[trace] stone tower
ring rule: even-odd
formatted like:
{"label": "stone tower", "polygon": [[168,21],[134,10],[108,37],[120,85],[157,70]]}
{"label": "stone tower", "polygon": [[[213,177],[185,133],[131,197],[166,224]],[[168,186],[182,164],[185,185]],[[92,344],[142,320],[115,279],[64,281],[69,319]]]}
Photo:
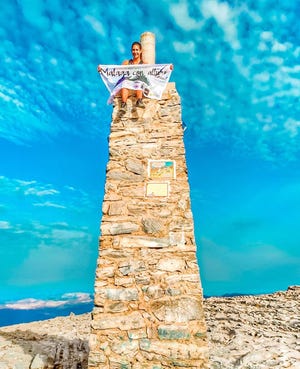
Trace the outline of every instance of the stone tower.
{"label": "stone tower", "polygon": [[115,97],[109,141],[109,160],[107,168],[100,242],[95,285],[95,305],[92,315],[89,362],[89,369],[163,369],[167,368],[194,369],[208,368],[208,357],[205,325],[202,302],[202,290],[196,256],[196,249],[183,137],[180,99],[174,83],[169,83],[161,100],[144,99],[146,109],[134,109],[136,96],[128,97],[128,112],[124,116],[119,113],[120,99]]}

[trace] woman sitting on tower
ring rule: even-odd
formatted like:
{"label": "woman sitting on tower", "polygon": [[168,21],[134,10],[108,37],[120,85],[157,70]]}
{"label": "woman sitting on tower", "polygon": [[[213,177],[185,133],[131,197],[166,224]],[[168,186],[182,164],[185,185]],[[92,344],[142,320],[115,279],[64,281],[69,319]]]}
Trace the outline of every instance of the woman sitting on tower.
{"label": "woman sitting on tower", "polygon": [[[142,58],[142,47],[140,43],[136,41],[132,43],[131,49],[132,55],[132,59],[127,60],[123,61],[122,65],[144,64]],[[126,88],[122,88],[121,91],[121,101],[122,101],[120,110],[121,112],[125,112],[127,108],[127,101],[129,93],[129,90]],[[136,95],[137,99],[136,106],[140,108],[145,108],[145,106],[142,100],[143,95],[143,91],[141,90],[136,90]],[[99,64],[98,68],[98,72],[101,73],[101,67]]]}

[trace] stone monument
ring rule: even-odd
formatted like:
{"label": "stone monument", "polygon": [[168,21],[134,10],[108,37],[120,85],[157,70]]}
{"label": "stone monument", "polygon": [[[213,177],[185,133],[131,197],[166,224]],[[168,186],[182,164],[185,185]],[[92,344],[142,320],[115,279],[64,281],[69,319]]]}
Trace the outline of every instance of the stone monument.
{"label": "stone monument", "polygon": [[[168,368],[193,369],[208,369],[208,354],[206,330],[202,302],[202,291],[196,255],[193,218],[191,210],[190,197],[184,146],[180,98],[173,83],[169,83],[161,100],[144,99],[145,109],[135,109],[135,95],[130,96],[127,102],[128,110],[123,116],[119,111],[121,102],[119,97],[115,97],[109,140],[109,160],[107,166],[105,190],[102,212],[101,233],[95,283],[95,300],[92,315],[89,360],[89,369],[164,369]],[[153,41],[147,44],[154,45]]]}
{"label": "stone monument", "polygon": [[155,64],[155,36],[153,33],[149,32],[144,32],[141,36],[140,40],[142,47],[142,56],[144,63],[151,64]]}

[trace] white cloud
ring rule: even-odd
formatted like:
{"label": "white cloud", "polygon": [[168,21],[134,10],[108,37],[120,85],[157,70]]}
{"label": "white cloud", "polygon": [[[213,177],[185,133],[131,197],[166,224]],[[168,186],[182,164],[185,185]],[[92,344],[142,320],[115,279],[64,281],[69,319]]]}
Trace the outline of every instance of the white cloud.
{"label": "white cloud", "polygon": [[266,132],[269,132],[277,128],[279,126],[275,123],[267,123],[262,126],[262,130]]}
{"label": "white cloud", "polygon": [[263,115],[263,114],[259,112],[259,113],[256,114],[256,117],[258,121],[265,123],[272,123],[272,116],[270,115]]}
{"label": "white cloud", "polygon": [[51,64],[55,66],[59,65],[58,64],[58,60],[55,58],[51,58],[50,61]]}
{"label": "white cloud", "polygon": [[211,17],[215,19],[219,26],[223,29],[225,36],[226,41],[229,42],[233,49],[237,49],[240,48],[240,43],[238,39],[237,28],[237,15],[234,11],[228,4],[227,2],[220,2],[216,0],[207,0],[202,2],[200,6],[203,16],[207,19],[211,18]]}
{"label": "white cloud", "polygon": [[4,100],[5,102],[9,102],[15,105],[17,108],[24,107],[24,103],[19,100],[20,99],[12,98],[12,97],[1,92],[0,93],[0,98]]}
{"label": "white cloud", "polygon": [[300,46],[298,46],[298,48],[297,46],[293,52],[293,54],[296,58],[299,57],[300,53]]}
{"label": "white cloud", "polygon": [[33,203],[33,206],[40,207],[48,207],[64,209],[66,208],[66,206],[55,203],[48,201],[41,203]]}
{"label": "white cloud", "polygon": [[90,15],[86,15],[85,17],[84,15],[84,19],[92,28],[92,29],[100,35],[104,37],[106,36],[106,33],[104,28],[101,22],[94,17]]}
{"label": "white cloud", "polygon": [[182,0],[178,3],[172,4],[170,6],[170,12],[178,26],[179,26],[186,31],[199,30],[200,30],[204,23],[202,20],[197,20],[191,17],[189,13],[188,4],[189,6],[188,1],[184,0]]}
{"label": "white cloud", "polygon": [[59,191],[58,191],[54,189],[44,189],[32,187],[29,188],[24,191],[25,196],[26,195],[35,195],[41,197],[39,196],[54,195],[59,194]]}
{"label": "white cloud", "polygon": [[36,181],[28,181],[16,179],[16,181],[19,185],[24,186],[26,186],[37,183]]}
{"label": "white cloud", "polygon": [[270,50],[270,52],[275,53],[283,53],[287,51],[292,48],[293,45],[289,42],[282,43],[276,39],[274,33],[269,31],[265,31],[260,34],[260,38],[261,40],[259,44],[259,50],[265,51],[266,50]]}
{"label": "white cloud", "polygon": [[[81,214],[88,214],[94,211],[96,206],[96,202],[92,201],[89,195],[85,192],[69,186],[64,186],[60,188],[56,188],[52,185],[46,184],[31,180],[22,180],[0,176],[0,195],[1,207],[5,208],[6,219],[0,222],[0,229],[7,229],[14,233],[29,235],[31,241],[34,245],[42,240],[50,240],[55,243],[55,240],[70,242],[82,240],[88,244],[91,240],[90,228],[86,225],[90,222]],[[68,224],[75,224],[72,228]],[[55,201],[51,200],[55,197]]]}
{"label": "white cloud", "polygon": [[300,121],[297,121],[293,119],[289,118],[284,124],[284,127],[288,133],[289,133],[292,138],[298,136],[299,130],[300,132]]}
{"label": "white cloud", "polygon": [[260,41],[262,42],[259,42],[257,49],[260,51],[267,51],[268,49],[268,45],[264,42]]}
{"label": "white cloud", "polygon": [[[59,191],[48,184],[45,185],[33,180],[34,181],[28,181],[17,179],[13,179],[2,176],[0,179],[2,185],[0,189],[0,192],[8,194],[9,196],[13,196],[14,193],[18,193],[19,197],[21,193],[25,197],[33,198],[37,197],[39,198],[49,196],[57,196],[61,195],[60,191]],[[42,207],[65,208],[65,205],[60,204],[48,201],[37,203],[32,203],[33,206]]]}
{"label": "white cloud", "polygon": [[263,72],[255,74],[254,77],[255,80],[262,82],[269,82],[270,78],[270,73],[267,71],[263,71]]}
{"label": "white cloud", "polygon": [[91,294],[80,292],[75,292],[73,293],[68,293],[63,295],[60,299],[56,300],[46,300],[30,298],[19,300],[13,302],[9,302],[0,305],[0,309],[26,310],[32,310],[46,308],[54,308],[61,307],[78,304],[88,303],[92,302]]}
{"label": "white cloud", "polygon": [[173,44],[176,51],[176,52],[185,53],[189,54],[189,56],[194,57],[195,55],[195,43],[192,41],[187,42],[185,43],[177,41],[174,41]]}
{"label": "white cloud", "polygon": [[91,296],[90,294],[81,292],[74,292],[70,293],[65,293],[62,297],[62,299],[65,299],[74,303],[75,300],[76,302],[77,303],[88,303],[92,301]]}
{"label": "white cloud", "polygon": [[244,78],[248,79],[250,75],[250,65],[248,66],[243,63],[243,57],[239,55],[234,55],[233,60],[233,61],[239,72]]}
{"label": "white cloud", "polygon": [[85,232],[79,230],[65,229],[53,229],[52,232],[52,236],[54,240],[70,240],[68,241],[75,240],[89,239],[89,234]]}
{"label": "white cloud", "polygon": [[276,40],[275,40],[272,47],[272,51],[275,52],[284,52],[288,50],[290,47],[291,49],[291,44],[289,43],[281,43]]}
{"label": "white cloud", "polygon": [[273,32],[267,31],[263,31],[260,36],[260,38],[266,41],[272,41],[273,39]]}
{"label": "white cloud", "polygon": [[292,66],[284,66],[282,67],[282,71],[289,74],[296,74],[300,73],[300,65],[296,65]]}
{"label": "white cloud", "polygon": [[270,63],[274,64],[278,66],[280,66],[284,63],[284,59],[281,57],[275,56],[271,56],[267,58],[266,61]]}
{"label": "white cloud", "polygon": [[240,11],[243,12],[247,13],[252,20],[256,23],[261,23],[263,20],[262,16],[256,11],[253,10],[249,8],[248,7],[246,3],[243,3],[241,6]]}
{"label": "white cloud", "polygon": [[11,227],[11,226],[10,222],[6,221],[1,221],[0,219],[0,229],[10,229]]}

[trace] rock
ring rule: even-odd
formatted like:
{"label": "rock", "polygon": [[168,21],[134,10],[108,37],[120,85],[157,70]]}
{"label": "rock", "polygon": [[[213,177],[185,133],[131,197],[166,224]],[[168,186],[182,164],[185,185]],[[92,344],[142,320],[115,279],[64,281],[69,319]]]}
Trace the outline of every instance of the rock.
{"label": "rock", "polygon": [[144,218],[142,221],[144,231],[148,234],[154,234],[160,232],[163,226],[161,222],[161,221],[158,220],[153,218]]}
{"label": "rock", "polygon": [[280,292],[268,295],[242,296],[231,298],[209,298],[205,300],[205,312],[208,329],[208,334],[210,350],[210,358],[213,368],[238,368],[277,369],[297,367],[300,359],[299,351],[300,345],[300,337],[299,328],[293,326],[295,322],[300,322],[300,286],[290,287],[286,292]]}
{"label": "rock", "polygon": [[46,363],[43,358],[40,354],[37,354],[34,358],[30,366],[30,369],[44,369],[46,365]]}
{"label": "rock", "polygon": [[179,297],[178,299],[169,300],[164,299],[158,300],[152,303],[151,308],[152,312],[160,321],[170,323],[182,322],[186,322],[199,319],[203,316],[202,311],[202,302],[200,298],[196,299],[195,297],[186,298]]}
{"label": "rock", "polygon": [[121,330],[129,330],[143,328],[145,327],[145,322],[140,312],[134,312],[126,316],[114,314],[116,315],[112,316],[111,314],[105,315],[107,314],[101,314],[101,320],[94,320],[91,324],[93,328],[97,329],[102,330],[113,328],[118,328]]}
{"label": "rock", "polygon": [[125,166],[127,170],[135,174],[142,175],[144,171],[144,167],[142,162],[138,160],[133,160],[135,159],[128,158],[125,162]]}
{"label": "rock", "polygon": [[157,265],[157,269],[160,270],[172,272],[179,271],[181,271],[185,269],[185,260],[183,260],[179,258],[164,258],[160,259]]}
{"label": "rock", "polygon": [[125,222],[121,223],[117,223],[113,224],[108,223],[102,224],[101,229],[102,236],[103,235],[111,235],[128,234],[132,233],[138,230],[139,228],[140,227],[136,224],[131,222]]}

